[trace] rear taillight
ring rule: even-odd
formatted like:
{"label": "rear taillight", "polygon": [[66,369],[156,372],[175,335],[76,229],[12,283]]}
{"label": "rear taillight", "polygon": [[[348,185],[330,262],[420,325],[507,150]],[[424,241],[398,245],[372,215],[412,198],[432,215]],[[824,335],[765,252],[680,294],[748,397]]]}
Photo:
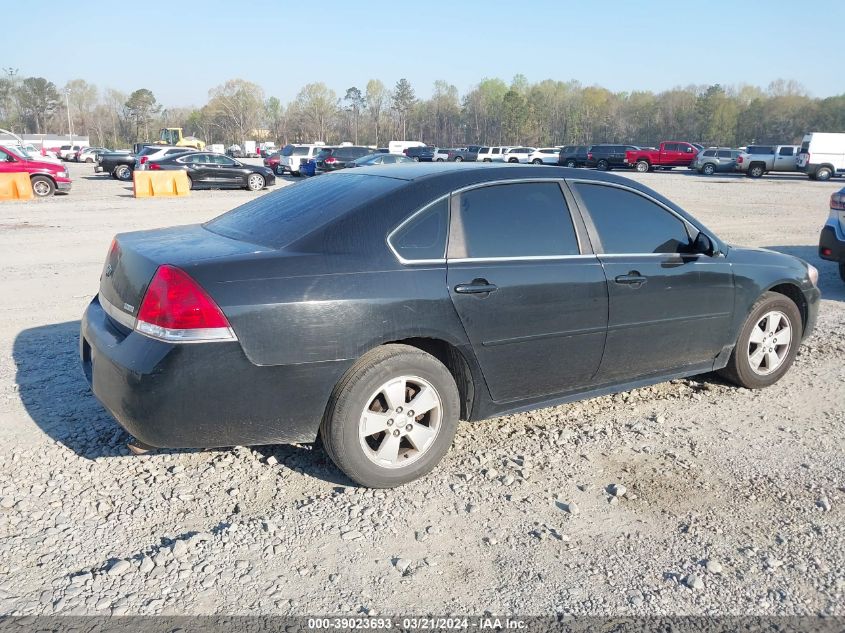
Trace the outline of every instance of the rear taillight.
{"label": "rear taillight", "polygon": [[744,158],[742,156],[738,156],[740,157],[737,157],[737,162],[738,164],[742,164],[744,162]]}
{"label": "rear taillight", "polygon": [[337,162],[337,159],[333,157],[328,157],[323,161],[326,163],[331,164]]}
{"label": "rear taillight", "polygon": [[148,167],[149,170],[161,170],[161,166],[158,164],[154,162],[149,162]]}
{"label": "rear taillight", "polygon": [[587,158],[590,160],[594,159],[593,158],[593,152],[592,154],[591,152],[587,154]]}
{"label": "rear taillight", "polygon": [[170,265],[162,265],[156,271],[147,289],[138,312],[135,328],[138,332],[157,339],[173,342],[233,341],[237,339],[227,319],[219,307],[200,285],[181,269]]}
{"label": "rear taillight", "polygon": [[832,255],[832,249],[826,247],[822,247],[820,250],[820,254],[825,257],[828,257]]}
{"label": "rear taillight", "polygon": [[148,156],[142,156],[140,159],[139,163],[141,164],[145,164],[148,160]]}
{"label": "rear taillight", "polygon": [[845,193],[841,192],[836,192],[831,195],[830,200],[830,208],[837,210],[845,210]]}

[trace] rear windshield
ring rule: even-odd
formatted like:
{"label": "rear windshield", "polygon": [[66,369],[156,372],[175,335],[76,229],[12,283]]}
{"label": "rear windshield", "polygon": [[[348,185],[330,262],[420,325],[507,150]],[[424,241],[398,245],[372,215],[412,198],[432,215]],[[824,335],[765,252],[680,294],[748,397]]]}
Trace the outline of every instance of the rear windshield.
{"label": "rear windshield", "polygon": [[205,228],[223,236],[273,248],[282,248],[302,238],[312,231],[341,216],[371,199],[379,197],[404,185],[404,180],[367,175],[339,174],[326,177],[314,178],[257,198],[205,224]]}

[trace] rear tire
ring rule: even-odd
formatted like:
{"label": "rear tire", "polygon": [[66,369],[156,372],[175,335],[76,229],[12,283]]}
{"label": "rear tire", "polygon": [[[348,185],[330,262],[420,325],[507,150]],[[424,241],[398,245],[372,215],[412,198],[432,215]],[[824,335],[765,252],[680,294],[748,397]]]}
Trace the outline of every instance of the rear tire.
{"label": "rear tire", "polygon": [[821,181],[828,181],[832,176],[832,170],[829,168],[824,166],[817,169],[815,174],[816,180]]}
{"label": "rear tire", "polygon": [[636,163],[635,168],[637,172],[642,173],[646,173],[651,170],[651,165],[646,160],[641,160]]}
{"label": "rear tire", "polygon": [[456,156],[454,160],[454,162],[463,162],[464,158],[460,156]]}
{"label": "rear tire", "polygon": [[532,164],[536,165],[540,165],[542,164],[542,160],[538,158],[532,161]]}
{"label": "rear tire", "polygon": [[485,158],[481,161],[484,162],[488,163],[492,162],[492,159],[488,158]]}
{"label": "rear tire", "polygon": [[759,164],[752,164],[748,170],[747,175],[752,178],[760,178],[765,174],[765,169],[763,165]]}
{"label": "rear tire", "polygon": [[34,195],[39,198],[46,198],[52,196],[56,189],[55,184],[49,177],[38,175],[31,177],[31,184]]}
{"label": "rear tire", "polygon": [[711,163],[706,163],[702,168],[702,172],[704,175],[711,176],[715,173],[716,170],[714,165]]}
{"label": "rear tire", "polygon": [[[320,437],[327,452],[336,465],[356,483],[370,488],[390,488],[412,481],[430,472],[441,460],[451,446],[460,413],[460,399],[454,379],[446,367],[434,357],[416,348],[399,344],[390,344],[372,350],[359,359],[337,384],[331,396],[320,429]],[[428,408],[419,415],[411,409],[415,402]],[[427,395],[425,404],[414,398],[424,391]],[[415,440],[424,440],[418,447]]]}
{"label": "rear tire", "polygon": [[[719,373],[728,380],[742,387],[756,389],[767,387],[778,381],[786,372],[794,360],[800,345],[803,326],[801,315],[795,303],[786,296],[772,292],[765,292],[754,304],[741,330],[737,341],[727,365]],[[777,338],[778,332],[769,332],[760,323],[766,323],[766,317],[773,314],[778,315],[779,322],[789,328],[789,340],[785,342]],[[755,355],[761,348],[766,367],[759,365],[756,370],[753,366]],[[752,335],[760,341],[756,342],[752,341]],[[773,350],[774,356],[764,350]],[[769,358],[778,359],[770,363]],[[788,344],[787,350],[781,349]]]}
{"label": "rear tire", "polygon": [[609,171],[610,169],[610,165],[608,161],[603,159],[602,159],[597,162],[596,168],[600,171]]}
{"label": "rear tire", "polygon": [[571,168],[575,168],[577,167],[577,163],[578,162],[573,159],[569,159],[565,161],[565,166]]}

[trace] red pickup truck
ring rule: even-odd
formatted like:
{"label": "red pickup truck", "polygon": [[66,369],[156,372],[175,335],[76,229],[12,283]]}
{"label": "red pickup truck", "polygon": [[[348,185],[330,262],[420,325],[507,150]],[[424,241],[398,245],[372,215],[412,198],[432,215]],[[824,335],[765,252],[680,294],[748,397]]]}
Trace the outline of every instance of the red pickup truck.
{"label": "red pickup truck", "polygon": [[643,149],[627,151],[624,162],[629,166],[634,167],[637,171],[642,173],[650,171],[655,167],[661,167],[669,169],[676,167],[690,166],[694,161],[697,154],[701,147],[687,142],[668,141],[660,143],[659,149]]}
{"label": "red pickup truck", "polygon": [[34,195],[41,198],[51,196],[57,190],[64,192],[70,192],[72,182],[65,167],[59,164],[34,160],[14,146],[0,146],[0,173],[7,173],[22,172],[29,173]]}

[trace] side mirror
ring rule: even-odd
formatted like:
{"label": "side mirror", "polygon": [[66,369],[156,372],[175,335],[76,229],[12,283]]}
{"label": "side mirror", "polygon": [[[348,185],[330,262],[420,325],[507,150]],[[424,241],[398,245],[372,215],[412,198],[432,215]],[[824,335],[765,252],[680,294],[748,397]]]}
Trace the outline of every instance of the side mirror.
{"label": "side mirror", "polygon": [[709,255],[712,255],[714,251],[714,242],[707,235],[702,232],[699,232],[694,240],[692,244],[692,249],[694,253]]}

